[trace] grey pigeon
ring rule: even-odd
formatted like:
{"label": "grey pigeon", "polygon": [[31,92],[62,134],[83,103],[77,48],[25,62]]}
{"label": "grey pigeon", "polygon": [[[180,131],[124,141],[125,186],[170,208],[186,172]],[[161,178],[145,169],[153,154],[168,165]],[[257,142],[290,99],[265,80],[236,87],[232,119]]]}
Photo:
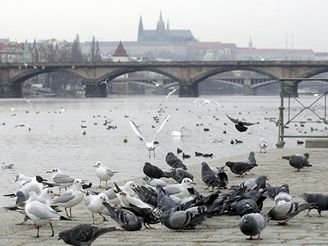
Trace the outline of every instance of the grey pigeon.
{"label": "grey pigeon", "polygon": [[175,168],[177,169],[173,169],[170,173],[170,177],[174,179],[176,182],[181,183],[184,178],[190,178],[192,181],[194,178],[194,176],[187,171],[181,168]]}
{"label": "grey pigeon", "polygon": [[267,214],[269,220],[274,220],[278,221],[278,224],[284,224],[286,225],[289,220],[297,215],[301,212],[307,209],[317,208],[315,204],[300,204],[292,202],[288,202],[283,200],[277,203]]}
{"label": "grey pigeon", "polygon": [[214,189],[214,187],[224,187],[226,186],[225,182],[218,177],[215,173],[208,165],[206,162],[203,162],[202,165],[201,174],[203,182],[209,187],[212,187],[212,192]]}
{"label": "grey pigeon", "polygon": [[116,230],[115,227],[100,228],[96,226],[88,224],[79,224],[70,229],[61,231],[59,234],[59,236],[58,240],[63,240],[66,244],[80,246],[86,246],[91,245],[93,241],[94,241],[100,236],[108,232],[110,232]]}
{"label": "grey pigeon", "polygon": [[231,117],[227,114],[225,115],[235,124],[235,128],[240,132],[244,132],[249,128],[247,127],[255,124],[259,124],[259,122],[253,123],[248,122],[239,120]]}
{"label": "grey pigeon", "polygon": [[171,152],[168,152],[166,156],[166,163],[171,167],[174,169],[178,168],[182,168],[182,169],[186,170],[187,168],[185,164]]}
{"label": "grey pigeon", "polygon": [[122,208],[116,208],[112,207],[109,203],[103,202],[103,205],[107,208],[108,212],[108,214],[113,220],[117,222],[119,226],[125,230],[130,231],[134,231],[139,230],[142,228],[142,224],[139,218],[132,212],[126,209]]}
{"label": "grey pigeon", "polygon": [[[308,203],[311,203],[316,205],[317,206],[316,208],[318,212],[319,216],[321,216],[321,211],[327,211],[328,209],[328,195],[320,194],[312,194],[304,193],[300,196]],[[311,209],[309,209],[307,214],[309,217],[309,213]]]}
{"label": "grey pigeon", "polygon": [[307,153],[303,154],[297,154],[289,156],[282,156],[282,159],[285,159],[289,161],[290,166],[291,166],[297,169],[297,171],[301,171],[299,170],[305,167],[310,167],[312,166],[309,161],[309,154]]}
{"label": "grey pigeon", "polygon": [[226,164],[230,169],[232,173],[238,174],[239,176],[243,176],[245,173],[249,171],[253,168],[257,166],[254,152],[252,151],[251,151],[247,160],[245,161],[236,161],[238,162],[231,161],[227,161]]}
{"label": "grey pigeon", "polygon": [[205,218],[206,214],[206,208],[204,207],[193,207],[184,211],[176,211],[172,213],[167,214],[167,213],[162,214],[161,219],[161,221],[164,225],[170,229],[174,230],[178,230],[191,229],[202,222]]}
{"label": "grey pigeon", "polygon": [[264,228],[266,227],[267,221],[265,217],[259,213],[251,213],[243,216],[240,221],[239,226],[242,233],[251,237],[249,238],[250,240],[254,239],[252,237],[258,235],[258,238],[256,239],[262,239],[260,236],[261,233]]}
{"label": "grey pigeon", "polygon": [[259,176],[259,177],[247,180],[244,182],[240,184],[238,188],[246,188],[246,190],[257,190],[266,188],[266,181],[268,180],[266,176]]}
{"label": "grey pigeon", "polygon": [[269,198],[273,200],[276,196],[281,190],[284,187],[287,193],[289,193],[289,186],[288,184],[284,184],[280,186],[271,186],[268,182],[267,184],[267,191],[265,193]]}

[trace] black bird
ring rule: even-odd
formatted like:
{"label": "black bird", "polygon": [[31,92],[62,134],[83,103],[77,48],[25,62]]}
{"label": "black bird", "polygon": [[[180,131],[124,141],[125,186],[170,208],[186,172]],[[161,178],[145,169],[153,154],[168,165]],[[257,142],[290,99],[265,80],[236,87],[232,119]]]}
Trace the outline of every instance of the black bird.
{"label": "black bird", "polygon": [[232,172],[239,175],[239,176],[243,176],[245,173],[249,171],[256,166],[259,166],[256,164],[249,164],[245,162],[235,162],[227,161],[226,164],[230,169],[231,171]]}
{"label": "black bird", "polygon": [[145,163],[143,169],[144,174],[149,177],[152,178],[161,179],[159,178],[165,177],[169,178],[170,176],[169,174],[163,171],[163,170],[156,166],[151,164],[152,163],[146,162]]}
{"label": "black bird", "polygon": [[134,213],[129,210],[122,208],[116,208],[112,207],[109,203],[103,202],[103,205],[107,208],[108,212],[108,214],[114,221],[118,223],[119,226],[125,230],[130,231],[136,231],[141,229],[142,225],[141,221]]}
{"label": "black bird", "polygon": [[203,157],[208,158],[212,158],[213,157],[213,153],[207,154],[208,153],[204,154],[203,153]]}
{"label": "black bird", "polygon": [[189,159],[191,156],[187,154],[183,153],[182,154],[182,158],[185,159]]}
{"label": "black bird", "polygon": [[235,119],[231,117],[227,114],[225,115],[235,124],[235,128],[240,132],[244,132],[249,128],[247,127],[255,124],[259,124],[259,122],[255,123],[245,122],[247,121],[241,121],[237,119]]}
{"label": "black bird", "polygon": [[179,148],[177,148],[177,154],[183,153],[181,152],[183,151]]}
{"label": "black bird", "polygon": [[278,193],[282,190],[283,190],[287,193],[289,193],[289,186],[288,184],[284,184],[280,186],[271,186],[268,182],[267,185],[267,189],[265,193],[270,199],[274,200],[274,199]]}
{"label": "black bird", "polygon": [[282,156],[282,159],[285,159],[289,161],[290,166],[291,166],[297,169],[297,171],[301,171],[299,170],[305,167],[310,167],[312,166],[308,160],[310,154],[306,153],[302,155],[301,154],[297,154],[289,156]]}
{"label": "black bird", "polygon": [[203,156],[203,153],[195,151],[195,156]]}
{"label": "black bird", "polygon": [[92,244],[97,238],[98,237],[106,233],[116,230],[116,228],[114,227],[100,228],[96,226],[88,224],[80,224],[70,229],[61,231],[59,234],[59,236],[58,240],[63,240],[66,244],[78,246],[88,246]]}
{"label": "black bird", "polygon": [[183,168],[185,170],[187,169],[186,165],[182,163],[182,161],[176,156],[171,152],[168,152],[166,156],[166,163],[171,167],[174,169],[177,168]]}

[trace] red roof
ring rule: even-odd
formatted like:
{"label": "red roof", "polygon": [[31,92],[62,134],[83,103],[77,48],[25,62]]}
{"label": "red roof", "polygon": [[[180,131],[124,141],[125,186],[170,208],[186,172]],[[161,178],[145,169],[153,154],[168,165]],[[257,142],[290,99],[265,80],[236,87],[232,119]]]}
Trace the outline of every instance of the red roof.
{"label": "red roof", "polygon": [[122,57],[123,56],[127,57],[128,56],[124,47],[123,46],[122,42],[120,41],[113,55],[114,56],[118,56]]}

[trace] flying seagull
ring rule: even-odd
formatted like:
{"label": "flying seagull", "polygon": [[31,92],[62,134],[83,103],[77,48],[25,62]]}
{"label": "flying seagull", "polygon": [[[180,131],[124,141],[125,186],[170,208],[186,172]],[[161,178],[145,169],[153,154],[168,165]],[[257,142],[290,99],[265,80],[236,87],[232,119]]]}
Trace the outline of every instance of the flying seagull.
{"label": "flying seagull", "polygon": [[155,158],[155,150],[156,146],[154,142],[155,142],[155,139],[168,120],[170,116],[171,115],[167,115],[158,129],[155,134],[152,140],[152,141],[149,142],[145,140],[145,139],[141,134],[139,128],[138,128],[136,123],[131,120],[129,122],[131,127],[135,133],[140,139],[140,140],[145,142],[146,147],[149,152],[149,158],[151,158],[151,152],[153,152]]}
{"label": "flying seagull", "polygon": [[177,88],[172,87],[168,89],[170,89],[170,91],[167,95],[166,98],[169,98],[172,94],[176,92]]}

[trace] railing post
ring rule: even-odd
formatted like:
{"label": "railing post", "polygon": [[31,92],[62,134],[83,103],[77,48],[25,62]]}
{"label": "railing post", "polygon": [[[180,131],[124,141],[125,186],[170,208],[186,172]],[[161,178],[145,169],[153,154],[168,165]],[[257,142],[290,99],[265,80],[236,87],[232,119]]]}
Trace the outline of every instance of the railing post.
{"label": "railing post", "polygon": [[278,129],[278,140],[277,145],[276,143],[277,148],[283,148],[285,144],[284,139],[284,81],[282,80],[280,80],[280,103],[279,112]]}

